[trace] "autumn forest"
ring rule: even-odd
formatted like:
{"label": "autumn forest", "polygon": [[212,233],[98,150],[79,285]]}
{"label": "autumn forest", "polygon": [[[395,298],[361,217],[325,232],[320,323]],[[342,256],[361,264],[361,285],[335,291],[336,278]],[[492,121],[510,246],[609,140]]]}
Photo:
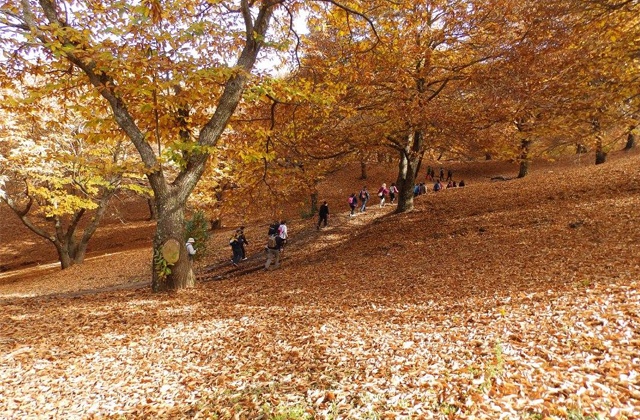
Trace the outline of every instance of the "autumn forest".
{"label": "autumn forest", "polygon": [[[0,387],[1,418],[476,419],[640,419],[640,209],[640,169],[637,143],[640,115],[640,2],[636,0],[166,0],[0,0]],[[264,271],[268,224],[286,218],[289,235],[278,270]],[[246,260],[232,265],[229,238],[241,224],[247,233]],[[350,213],[347,198],[367,184],[372,195],[367,210]],[[467,186],[433,191],[432,168]],[[382,204],[376,194],[382,182],[399,188],[394,202]],[[329,202],[329,226],[316,226],[319,205]],[[198,252],[190,256],[185,243],[191,236]],[[427,194],[415,194],[422,182]]]}

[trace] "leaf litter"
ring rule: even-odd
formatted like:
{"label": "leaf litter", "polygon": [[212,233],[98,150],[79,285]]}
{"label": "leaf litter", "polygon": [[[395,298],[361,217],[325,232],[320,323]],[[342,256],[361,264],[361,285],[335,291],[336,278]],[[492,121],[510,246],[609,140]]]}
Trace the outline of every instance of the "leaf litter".
{"label": "leaf litter", "polygon": [[[376,418],[399,419],[428,418],[551,418],[640,418],[640,293],[640,177],[637,154],[622,155],[607,164],[593,167],[566,164],[551,175],[543,167],[522,180],[493,184],[480,175],[465,174],[469,187],[418,197],[415,211],[397,216],[386,206],[349,219],[345,202],[354,182],[347,170],[327,180],[322,190],[333,204],[329,228],[316,233],[312,221],[293,220],[290,229],[294,236],[284,255],[283,268],[269,273],[257,270],[262,262],[260,226],[255,226],[250,259],[236,271],[224,263],[228,250],[221,244],[217,256],[199,268],[201,282],[195,289],[154,295],[147,288],[80,294],[59,294],[51,277],[71,283],[92,277],[100,284],[100,274],[137,266],[140,281],[147,274],[148,254],[118,254],[70,271],[43,275],[41,291],[30,297],[16,298],[19,282],[2,283],[0,335],[0,418]],[[371,170],[371,177],[385,182],[393,172]],[[460,163],[457,172],[470,170]]]}

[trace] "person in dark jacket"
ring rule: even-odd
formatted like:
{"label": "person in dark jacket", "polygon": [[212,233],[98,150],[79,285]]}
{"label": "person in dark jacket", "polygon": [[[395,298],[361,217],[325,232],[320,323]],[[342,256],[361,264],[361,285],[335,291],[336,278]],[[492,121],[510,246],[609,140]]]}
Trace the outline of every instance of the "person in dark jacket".
{"label": "person in dark jacket", "polygon": [[284,240],[279,236],[273,236],[269,238],[266,249],[266,253],[267,257],[265,265],[265,270],[269,270],[273,260],[273,268],[280,268],[280,260],[281,252],[284,242]]}
{"label": "person in dark jacket", "polygon": [[237,267],[239,262],[242,260],[242,243],[239,238],[241,234],[241,230],[239,227],[234,234],[230,239],[229,244],[231,246],[233,255],[231,261],[234,267]]}
{"label": "person in dark jacket", "polygon": [[327,226],[329,213],[329,209],[327,201],[324,201],[322,205],[320,207],[318,217],[317,230],[319,230],[322,223],[323,223],[325,228]]}
{"label": "person in dark jacket", "polygon": [[248,241],[245,236],[244,231],[245,227],[241,226],[239,229],[238,239],[241,245],[241,250],[242,260],[246,260],[247,259],[245,245],[249,245]]}

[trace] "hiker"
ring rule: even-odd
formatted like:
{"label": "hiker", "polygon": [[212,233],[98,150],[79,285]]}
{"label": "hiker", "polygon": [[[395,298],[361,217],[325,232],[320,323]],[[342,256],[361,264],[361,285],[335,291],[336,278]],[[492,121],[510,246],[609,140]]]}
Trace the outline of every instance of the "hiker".
{"label": "hiker", "polygon": [[439,179],[442,180],[444,179],[444,168],[441,167],[440,169],[439,176],[440,174]]}
{"label": "hiker", "polygon": [[282,243],[281,247],[283,251],[285,246],[288,240],[288,229],[285,220],[282,220],[278,229],[277,236],[281,238],[282,239]]}
{"label": "hiker", "polygon": [[241,233],[241,229],[239,227],[230,239],[229,244],[231,247],[233,255],[231,260],[233,267],[237,267],[239,262],[242,260],[242,244],[240,238]]}
{"label": "hiker", "polygon": [[242,260],[246,260],[247,259],[245,245],[249,245],[249,244],[245,236],[244,231],[245,228],[246,227],[242,226],[238,229],[240,229],[238,237],[241,247],[241,252]]}
{"label": "hiker", "polygon": [[396,194],[399,192],[397,188],[395,183],[392,183],[389,189],[390,204],[394,204],[395,202]]}
{"label": "hiker", "polygon": [[452,177],[453,173],[451,169],[450,168],[447,172],[447,179],[445,180],[450,181],[452,181],[453,178]]}
{"label": "hiker", "polygon": [[447,185],[446,187],[447,189],[455,187],[454,186],[453,181],[450,180]]}
{"label": "hiker", "polygon": [[279,269],[280,265],[280,260],[281,252],[283,248],[284,244],[284,240],[278,235],[273,235],[269,237],[266,248],[266,253],[267,257],[265,265],[265,271],[270,270],[271,263],[274,262],[274,267]]}
{"label": "hiker", "polygon": [[361,203],[360,212],[365,212],[366,210],[366,205],[370,197],[366,186],[363,186],[363,188],[360,192],[359,196]]}
{"label": "hiker", "polygon": [[434,184],[433,190],[434,192],[438,192],[442,190],[443,188],[443,186],[440,180],[436,180],[436,182]]}
{"label": "hiker", "polygon": [[279,230],[280,224],[280,222],[279,221],[275,221],[269,225],[268,232],[268,237],[273,235],[277,235]]}
{"label": "hiker", "polygon": [[189,260],[193,260],[196,253],[196,250],[193,245],[195,242],[194,238],[188,238],[186,245],[187,253]]}
{"label": "hiker", "polygon": [[427,188],[424,182],[419,184],[420,190],[420,195],[423,195],[427,193]]}
{"label": "hiker", "polygon": [[461,180],[458,185],[460,187],[464,187],[465,185],[465,184],[464,180]]}
{"label": "hiker", "polygon": [[415,184],[413,190],[413,192],[414,198],[418,196],[420,193],[420,186],[419,184]]}
{"label": "hiker", "polygon": [[433,180],[432,171],[431,165],[427,167],[426,180],[429,181]]}
{"label": "hiker", "polygon": [[352,193],[348,199],[348,201],[350,208],[350,217],[354,217],[355,215],[355,210],[357,206],[358,202],[357,197],[355,192],[353,193]]}
{"label": "hiker", "polygon": [[378,191],[378,196],[380,199],[380,205],[379,203],[380,208],[384,207],[385,203],[386,195],[388,194],[388,190],[386,187],[386,183],[383,183]]}
{"label": "hiker", "polygon": [[327,201],[324,201],[319,210],[318,217],[317,230],[320,230],[321,223],[324,223],[324,227],[327,227],[327,223],[329,214],[329,209]]}

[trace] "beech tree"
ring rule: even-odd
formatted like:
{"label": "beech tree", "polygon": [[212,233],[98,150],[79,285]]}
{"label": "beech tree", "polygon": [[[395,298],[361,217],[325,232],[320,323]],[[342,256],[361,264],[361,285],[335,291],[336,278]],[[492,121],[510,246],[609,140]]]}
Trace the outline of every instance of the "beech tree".
{"label": "beech tree", "polygon": [[397,184],[400,190],[397,211],[404,212],[413,209],[413,186],[425,152],[430,148],[438,148],[452,119],[444,110],[456,112],[447,96],[454,92],[458,83],[468,78],[473,67],[496,58],[502,47],[498,40],[505,35],[501,17],[508,2],[429,1],[380,3],[371,15],[379,31],[379,42],[360,36],[357,42],[343,41],[341,35],[359,31],[358,26],[339,14],[325,16],[326,24],[319,20],[311,29],[316,53],[308,54],[316,61],[330,61],[323,67],[328,69],[324,77],[345,79],[350,86],[345,91],[345,98],[349,98],[353,111],[361,115],[359,124],[355,124],[351,131],[365,133],[369,137],[368,148],[376,148],[382,144],[394,150],[399,158]]}
{"label": "beech tree", "polygon": [[[215,149],[240,101],[262,48],[283,45],[292,37],[292,19],[303,3],[293,0],[186,1],[162,2],[156,0],[112,2],[108,1],[72,2],[49,0],[23,0],[19,2],[3,0],[0,10],[0,30],[12,36],[2,38],[2,51],[7,51],[1,64],[7,77],[20,78],[24,73],[55,72],[61,77],[93,88],[93,92],[107,102],[114,119],[138,152],[154,195],[157,214],[157,227],[153,242],[154,258],[152,288],[156,291],[193,286],[195,279],[183,243],[184,213],[187,200],[206,168],[211,151]],[[359,17],[357,2],[326,1]],[[280,25],[268,32],[275,14]]]}
{"label": "beech tree", "polygon": [[[62,270],[84,260],[88,244],[104,215],[110,200],[120,189],[127,188],[141,190],[140,186],[127,180],[128,175],[135,170],[136,163],[129,161],[130,149],[121,134],[114,130],[108,120],[88,126],[81,112],[86,106],[77,107],[79,93],[65,87],[65,95],[75,97],[76,103],[59,100],[63,96],[24,97],[18,89],[4,89],[0,94],[0,115],[4,124],[2,135],[4,146],[0,150],[0,201],[5,203],[32,232],[48,241],[55,247]],[[48,81],[32,80],[27,84],[31,87]],[[49,79],[49,86],[55,84]]]}

